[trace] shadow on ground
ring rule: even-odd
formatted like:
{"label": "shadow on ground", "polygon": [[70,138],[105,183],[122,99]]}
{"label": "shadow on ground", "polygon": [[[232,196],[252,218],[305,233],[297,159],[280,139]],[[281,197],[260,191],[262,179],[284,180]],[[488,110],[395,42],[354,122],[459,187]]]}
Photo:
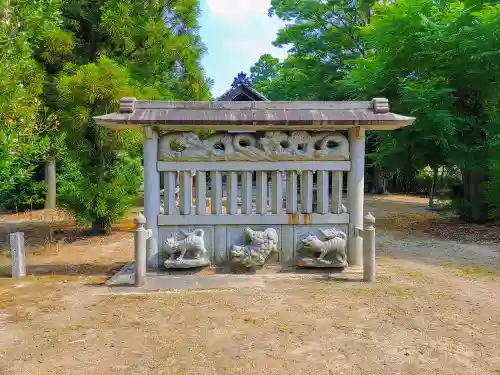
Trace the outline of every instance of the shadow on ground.
{"label": "shadow on ground", "polygon": [[[109,264],[93,264],[89,263],[75,264],[56,264],[52,263],[48,264],[30,265],[27,266],[27,276],[42,276],[46,275],[73,276],[81,275],[94,276],[110,276],[117,272],[125,265],[122,261]],[[8,266],[0,266],[0,278],[7,277],[11,277],[11,268]]]}

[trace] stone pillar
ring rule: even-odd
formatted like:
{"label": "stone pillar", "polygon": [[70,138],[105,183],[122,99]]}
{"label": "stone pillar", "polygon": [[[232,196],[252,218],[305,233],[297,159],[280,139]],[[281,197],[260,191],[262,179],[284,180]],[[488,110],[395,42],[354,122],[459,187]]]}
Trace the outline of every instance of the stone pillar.
{"label": "stone pillar", "polygon": [[147,268],[147,245],[149,236],[151,231],[144,228],[146,222],[145,218],[140,212],[135,219],[136,229],[134,237],[135,259],[135,276],[134,274],[135,283],[134,283],[136,287],[140,287],[144,285],[145,281],[146,274]]}
{"label": "stone pillar", "polygon": [[16,232],[14,233],[10,233],[9,237],[11,250],[12,266],[12,277],[22,277],[26,276],[26,258],[24,238],[24,232]]}
{"label": "stone pillar", "polygon": [[147,246],[147,260],[148,266],[154,268],[158,267],[158,231],[157,218],[160,212],[160,174],[157,169],[158,155],[158,133],[151,127],[148,126],[144,128],[144,215],[146,219],[146,228],[151,230],[151,236],[148,241]]}
{"label": "stone pillar", "polygon": [[375,219],[371,213],[369,213],[364,217],[365,225],[363,231],[363,280],[367,282],[371,282],[375,281],[376,273],[376,267],[375,244],[375,230],[374,226],[375,222]]}
{"label": "stone pillar", "polygon": [[56,209],[56,161],[54,156],[49,156],[45,163],[45,178],[47,189],[45,204],[45,208],[50,209]]}
{"label": "stone pillar", "polygon": [[348,205],[347,209],[350,215],[350,220],[348,246],[347,256],[349,265],[354,265],[358,266],[362,264],[363,244],[362,236],[361,236],[363,225],[364,195],[364,176],[365,154],[365,129],[358,127],[350,129],[348,135],[350,147],[351,169],[348,174],[347,193],[347,201]]}

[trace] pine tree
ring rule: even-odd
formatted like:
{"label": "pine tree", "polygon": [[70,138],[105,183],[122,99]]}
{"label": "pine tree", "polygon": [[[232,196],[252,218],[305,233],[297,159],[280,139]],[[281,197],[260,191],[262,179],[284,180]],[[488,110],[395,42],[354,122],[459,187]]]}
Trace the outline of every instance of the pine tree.
{"label": "pine tree", "polygon": [[[162,1],[135,0],[62,0],[61,7],[62,22],[61,32],[72,47],[71,55],[52,64],[48,61],[43,64],[57,77],[55,88],[49,79],[47,93],[57,92],[56,106],[60,115],[68,149],[73,161],[64,172],[72,178],[61,178],[61,203],[74,211],[81,220],[91,222],[95,232],[108,232],[112,222],[122,216],[135,200],[140,181],[140,134],[133,132],[118,133],[101,127],[94,122],[91,117],[116,110],[120,97],[132,95],[139,98],[156,99],[182,99],[200,100],[209,98],[209,88],[199,63],[204,49],[198,34],[198,2],[194,0]],[[45,100],[52,103],[53,95],[48,95]]]}

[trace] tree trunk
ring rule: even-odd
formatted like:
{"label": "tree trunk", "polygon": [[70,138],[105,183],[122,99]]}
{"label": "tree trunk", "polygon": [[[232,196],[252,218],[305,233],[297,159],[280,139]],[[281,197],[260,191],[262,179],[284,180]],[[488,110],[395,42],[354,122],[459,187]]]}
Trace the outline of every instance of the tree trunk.
{"label": "tree trunk", "polygon": [[372,194],[388,194],[388,192],[386,186],[386,179],[385,179],[383,171],[381,167],[377,165],[374,166],[373,175]]}
{"label": "tree trunk", "polygon": [[56,209],[56,162],[54,156],[50,156],[45,162],[45,181],[47,189],[45,203],[45,208],[50,209]]}
{"label": "tree trunk", "polygon": [[460,213],[461,218],[467,221],[482,223],[486,222],[488,219],[488,205],[486,199],[485,183],[487,182],[487,174],[476,172],[464,171],[462,170],[464,193],[464,206]]}
{"label": "tree trunk", "polygon": [[108,218],[101,217],[96,219],[92,222],[91,234],[94,235],[106,235],[110,233],[111,233],[111,223]]}
{"label": "tree trunk", "polygon": [[434,204],[434,200],[437,188],[437,184],[438,178],[439,169],[438,167],[434,167],[433,170],[433,176],[431,190],[430,188],[429,201],[428,206],[432,208]]}

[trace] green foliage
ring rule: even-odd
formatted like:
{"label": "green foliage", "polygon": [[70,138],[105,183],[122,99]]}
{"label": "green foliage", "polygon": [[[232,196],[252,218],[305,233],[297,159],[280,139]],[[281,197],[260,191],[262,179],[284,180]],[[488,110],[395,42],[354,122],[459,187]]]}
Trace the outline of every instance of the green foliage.
{"label": "green foliage", "polygon": [[[346,0],[330,0],[326,1],[316,0],[309,1],[273,0],[269,13],[278,17],[287,22],[286,26],[278,32],[278,36],[274,43],[277,47],[289,47],[289,55],[282,64],[278,64],[269,56],[264,55],[250,71],[255,74],[258,82],[256,86],[270,99],[281,100],[333,100],[342,98],[342,92],[333,89],[334,84],[344,76],[345,72],[349,70],[353,60],[365,53],[364,41],[360,38],[359,27],[366,24],[370,6],[373,1],[362,1],[354,2]],[[260,76],[273,82],[259,82]]]}
{"label": "green foliage", "polygon": [[[372,52],[357,61],[357,66],[348,74],[347,87],[359,97],[383,95],[391,99],[394,111],[413,114],[418,119],[413,126],[391,134],[382,140],[377,155],[379,162],[392,169],[453,164],[461,169],[464,176],[465,196],[460,205],[462,217],[469,220],[482,221],[486,219],[489,207],[485,201],[485,192],[491,164],[487,153],[498,130],[498,110],[494,105],[498,102],[500,74],[500,55],[496,46],[500,45],[500,5],[467,8],[461,1],[403,0],[394,5],[381,5],[375,8],[376,14],[370,25],[364,28],[363,35]],[[410,162],[401,156],[405,154],[412,156]]]}
{"label": "green foliage", "polygon": [[[184,100],[202,100],[210,97],[208,81],[204,77],[200,64],[200,60],[205,49],[198,34],[199,5],[197,0],[158,1],[154,2],[147,0],[132,1],[118,0],[107,0],[103,7],[93,13],[99,25],[98,32],[103,38],[107,56],[129,69],[132,79],[154,88],[157,93],[156,98]],[[79,9],[87,2],[82,0]]]}
{"label": "green foliage", "polygon": [[14,124],[6,126],[0,126],[0,203],[3,209],[12,209],[16,210],[26,206],[29,207],[43,202],[43,196],[45,189],[43,183],[37,182],[33,178],[36,166],[36,161],[41,159],[48,146],[47,139],[43,139],[24,136],[22,134],[22,127]]}
{"label": "green foliage", "polygon": [[254,86],[257,87],[265,86],[267,83],[271,83],[273,79],[277,77],[280,67],[279,59],[273,57],[269,54],[264,54],[259,58],[258,62],[253,65],[250,69],[250,78]]}
{"label": "green foliage", "polygon": [[[438,181],[437,181],[439,197],[445,199],[451,199],[451,189],[455,186],[459,185],[461,181],[460,171],[454,167],[448,168],[442,167],[438,169]],[[418,171],[413,181],[412,191],[419,192],[428,192],[431,190],[433,177],[433,171],[431,167],[426,167]]]}
{"label": "green foliage", "polygon": [[163,1],[155,2],[148,1],[106,0],[102,5],[81,0],[64,0],[62,4],[63,30],[72,35],[74,42],[73,57],[63,64],[58,76],[57,86],[59,111],[69,153],[78,170],[71,169],[72,181],[61,182],[61,202],[76,213],[80,221],[91,222],[96,231],[109,231],[112,222],[120,217],[135,202],[142,176],[140,169],[141,134],[137,132],[118,132],[103,128],[93,121],[93,116],[116,111],[121,97],[128,96],[152,99],[208,99],[210,95],[199,61],[204,49],[197,32],[198,2],[194,0]]}
{"label": "green foliage", "polygon": [[[151,99],[190,100],[205,100],[210,98],[209,83],[200,66],[200,59],[204,51],[198,32],[199,5],[197,0],[152,1],[108,0],[99,1],[71,0],[12,0],[2,4],[0,34],[4,49],[0,49],[0,134],[5,158],[0,165],[0,176],[9,176],[0,188],[0,199],[16,188],[21,196],[37,165],[50,155],[56,155],[62,164],[58,179],[60,203],[74,212],[80,221],[90,223],[96,231],[109,231],[112,222],[124,214],[135,200],[142,176],[140,161],[142,152],[142,134],[134,131],[115,132],[94,123],[93,116],[116,111],[121,97],[128,96]],[[14,124],[22,136],[15,137],[10,124]],[[13,153],[12,146],[22,151]]]}
{"label": "green foliage", "polygon": [[95,63],[83,65],[72,75],[61,75],[59,83],[61,102],[65,110],[61,112],[62,124],[65,131],[70,157],[79,167],[77,171],[71,171],[72,177],[71,181],[61,180],[60,203],[74,212],[81,221],[93,223],[94,229],[106,232],[110,230],[112,222],[121,217],[134,202],[141,182],[140,158],[129,158],[130,152],[137,149],[136,144],[138,140],[132,132],[117,132],[100,126],[93,121],[92,117],[100,113],[111,112],[119,105],[119,98],[130,95],[129,77],[127,70],[108,58],[102,57]]}
{"label": "green foliage", "polygon": [[59,194],[59,204],[75,213],[78,223],[83,226],[91,224],[96,232],[109,231],[113,222],[123,217],[129,208],[135,203],[140,183],[141,170],[140,159],[128,157],[127,155],[120,155],[115,162],[107,166],[104,180],[97,180],[88,175],[75,158],[69,157],[64,165],[62,170],[58,176]]}
{"label": "green foliage", "polygon": [[484,221],[489,213],[496,218],[500,217],[500,145],[499,137],[500,67],[500,8],[497,1],[418,0],[376,1],[316,0],[300,2],[289,0],[272,0],[270,12],[288,23],[278,34],[275,45],[289,48],[289,56],[281,63],[265,54],[251,69],[256,85],[267,97],[277,100],[294,100],[369,99],[379,96],[388,97],[394,112],[415,116],[417,120],[412,127],[388,133],[369,133],[367,145],[369,166],[375,166],[408,185],[424,167],[456,166],[460,169],[464,186],[464,199],[459,203],[461,216],[467,220]]}
{"label": "green foliage", "polygon": [[46,8],[36,2],[24,4],[21,8],[18,1],[12,1],[9,8],[9,2],[4,2],[1,9],[0,36],[0,167],[0,205],[5,209],[19,209],[25,206],[29,207],[43,201],[44,186],[33,179],[35,169],[47,150],[48,143],[46,138],[38,134],[36,125],[37,113],[40,107],[38,97],[43,91],[43,71],[32,56],[31,46],[29,40],[37,31],[42,31],[46,25],[45,14]]}

